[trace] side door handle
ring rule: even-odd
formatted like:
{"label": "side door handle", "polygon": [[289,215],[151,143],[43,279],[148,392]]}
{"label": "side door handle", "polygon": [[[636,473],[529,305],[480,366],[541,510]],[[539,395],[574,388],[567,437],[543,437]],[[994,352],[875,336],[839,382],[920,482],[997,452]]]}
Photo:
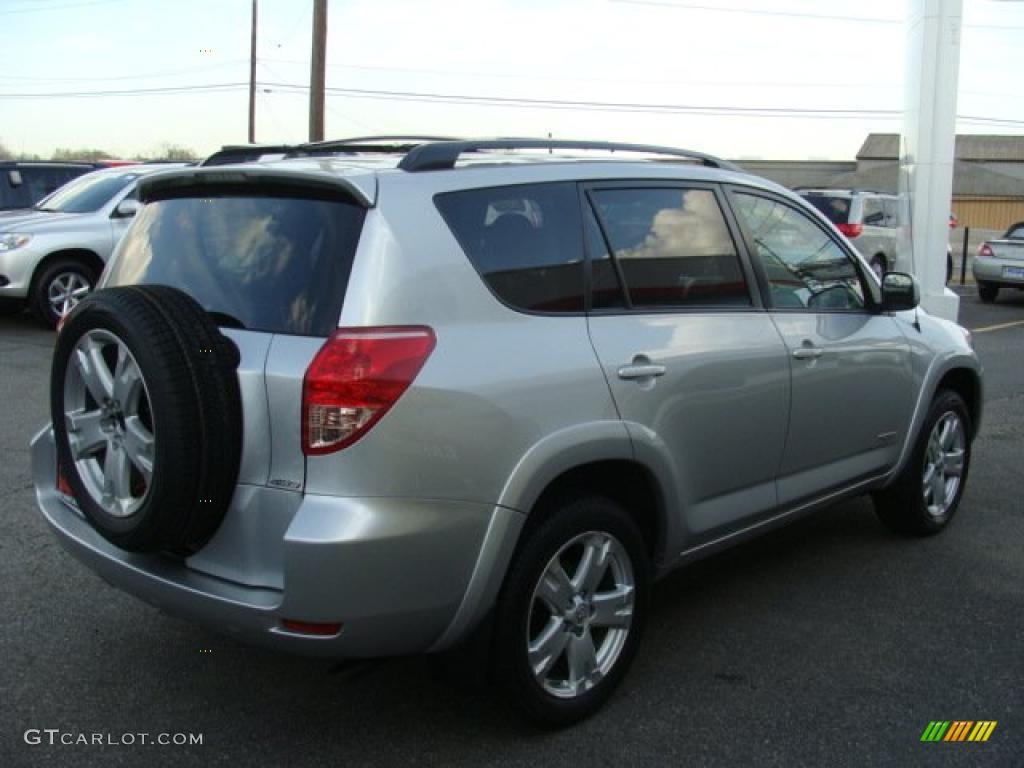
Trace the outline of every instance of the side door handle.
{"label": "side door handle", "polygon": [[651,379],[664,375],[667,369],[665,365],[647,362],[634,362],[633,364],[621,366],[617,372],[619,378],[626,380],[634,380]]}
{"label": "side door handle", "polygon": [[810,341],[805,341],[804,345],[792,351],[793,358],[800,360],[810,360],[819,358],[823,355],[823,350],[815,346]]}

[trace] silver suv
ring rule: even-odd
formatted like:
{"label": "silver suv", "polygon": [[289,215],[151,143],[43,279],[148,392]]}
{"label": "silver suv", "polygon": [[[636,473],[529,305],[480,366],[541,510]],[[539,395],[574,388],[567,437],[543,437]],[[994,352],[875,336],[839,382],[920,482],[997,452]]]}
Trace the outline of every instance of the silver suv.
{"label": "silver suv", "polygon": [[80,176],[49,195],[31,208],[0,212],[0,308],[13,312],[27,305],[44,324],[55,327],[60,318],[91,291],[116,245],[127,229],[139,207],[135,192],[137,179],[169,166],[148,164],[104,169]]}
{"label": "silver suv", "polygon": [[903,534],[928,535],[946,527],[961,500],[982,408],[982,372],[966,330],[918,310],[914,278],[893,272],[881,283],[816,210],[783,188],[709,157],[679,150],[579,142],[504,140],[366,146],[338,143],[300,147],[278,162],[176,170],[140,180],[141,211],[96,292],[71,312],[58,336],[52,367],[52,422],[32,442],[38,503],[63,545],[104,579],[162,609],[278,649],[328,657],[364,657],[437,651],[482,637],[512,703],[542,723],[569,724],[595,711],[619,684],[639,645],[652,581],[674,568],[844,498],[872,492],[882,522]]}

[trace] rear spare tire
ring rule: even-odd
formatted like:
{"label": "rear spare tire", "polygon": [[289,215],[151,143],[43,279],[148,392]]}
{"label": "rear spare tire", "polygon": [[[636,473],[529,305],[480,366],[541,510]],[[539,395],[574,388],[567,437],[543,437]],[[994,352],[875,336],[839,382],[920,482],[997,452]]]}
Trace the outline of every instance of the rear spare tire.
{"label": "rear spare tire", "polygon": [[100,534],[120,548],[133,551],[168,551],[187,555],[199,549],[219,527],[231,499],[240,462],[242,417],[237,375],[238,353],[232,342],[223,336],[201,306],[181,291],[161,286],[127,286],[103,290],[88,296],[68,315],[56,342],[51,377],[51,412],[60,467],[81,510]]}

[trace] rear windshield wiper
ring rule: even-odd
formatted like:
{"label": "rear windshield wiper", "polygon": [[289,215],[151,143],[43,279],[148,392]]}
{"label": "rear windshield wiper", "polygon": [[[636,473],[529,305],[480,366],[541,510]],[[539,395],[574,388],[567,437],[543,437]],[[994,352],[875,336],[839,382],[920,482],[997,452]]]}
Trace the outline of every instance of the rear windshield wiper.
{"label": "rear windshield wiper", "polygon": [[218,311],[208,311],[208,315],[212,318],[219,327],[225,327],[245,330],[245,325],[238,318],[230,314]]}

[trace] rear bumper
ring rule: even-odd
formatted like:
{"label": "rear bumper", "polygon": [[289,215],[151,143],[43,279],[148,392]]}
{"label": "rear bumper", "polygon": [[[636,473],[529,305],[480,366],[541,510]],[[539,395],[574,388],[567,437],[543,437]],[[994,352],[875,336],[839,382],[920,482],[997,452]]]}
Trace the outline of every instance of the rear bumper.
{"label": "rear bumper", "polygon": [[983,258],[975,258],[972,262],[972,272],[976,281],[992,283],[1002,285],[1024,287],[1024,276],[1017,276],[1007,275],[1004,271],[1004,266],[1016,270],[1024,270],[1024,260],[1003,259],[996,257],[985,257]]}
{"label": "rear bumper", "polygon": [[[488,605],[472,596],[495,591],[484,586],[500,582],[504,561],[491,553],[509,553],[523,516],[506,508],[452,501],[385,498],[347,498],[314,496],[254,486],[239,486],[227,517],[214,539],[188,562],[165,555],[128,553],[107,542],[55,489],[55,449],[51,429],[41,430],[32,443],[32,462],[38,505],[64,548],[111,584],[169,613],[251,642],[305,655],[345,658],[383,656],[421,652],[450,645],[475,624]],[[344,625],[339,634],[327,638],[283,630],[281,619]]]}

